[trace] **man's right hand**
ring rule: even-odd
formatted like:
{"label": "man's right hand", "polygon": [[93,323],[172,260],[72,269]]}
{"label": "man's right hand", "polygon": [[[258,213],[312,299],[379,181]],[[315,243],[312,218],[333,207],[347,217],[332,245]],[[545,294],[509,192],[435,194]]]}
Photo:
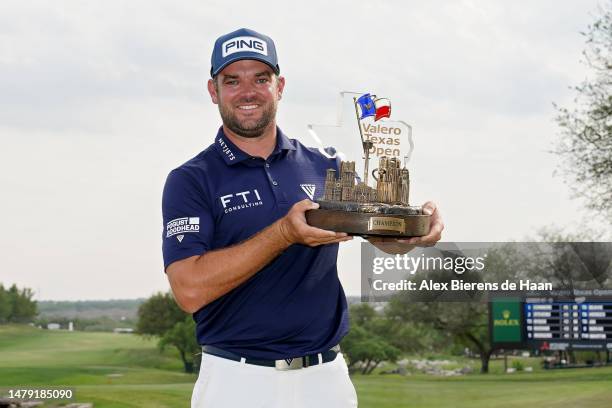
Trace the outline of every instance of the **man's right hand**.
{"label": "man's right hand", "polygon": [[319,208],[319,204],[306,199],[293,205],[287,215],[280,219],[275,223],[278,231],[289,246],[297,243],[314,247],[320,245],[336,243],[351,240],[353,237],[343,232],[335,232],[313,227],[307,224],[305,216],[306,211]]}

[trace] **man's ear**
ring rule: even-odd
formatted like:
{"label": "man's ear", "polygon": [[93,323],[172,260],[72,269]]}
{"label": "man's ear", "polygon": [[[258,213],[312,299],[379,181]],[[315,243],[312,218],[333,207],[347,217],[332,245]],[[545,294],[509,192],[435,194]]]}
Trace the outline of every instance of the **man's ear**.
{"label": "man's ear", "polygon": [[214,104],[218,104],[218,96],[214,81],[214,79],[209,79],[207,85],[208,91],[211,97],[211,99]]}
{"label": "man's ear", "polygon": [[279,100],[282,98],[282,94],[285,86],[285,79],[283,76],[279,76],[277,79],[278,82],[277,87],[277,96]]}

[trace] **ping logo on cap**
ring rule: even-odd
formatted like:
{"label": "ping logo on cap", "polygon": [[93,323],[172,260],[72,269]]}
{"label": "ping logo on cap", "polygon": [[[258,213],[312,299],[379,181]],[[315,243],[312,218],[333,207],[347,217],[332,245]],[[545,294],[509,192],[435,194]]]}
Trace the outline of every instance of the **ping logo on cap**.
{"label": "ping logo on cap", "polygon": [[222,57],[224,58],[234,53],[239,52],[255,52],[266,56],[268,55],[267,48],[267,43],[263,40],[259,38],[255,37],[247,36],[241,36],[239,37],[235,37],[226,41],[222,43]]}

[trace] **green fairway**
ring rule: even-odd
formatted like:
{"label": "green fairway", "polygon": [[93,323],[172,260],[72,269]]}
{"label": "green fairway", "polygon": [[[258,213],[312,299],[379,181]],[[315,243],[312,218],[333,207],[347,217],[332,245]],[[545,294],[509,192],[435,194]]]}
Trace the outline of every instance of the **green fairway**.
{"label": "green fairway", "polygon": [[[0,326],[0,388],[29,387],[70,387],[74,389],[77,402],[95,402],[95,407],[188,407],[191,391],[196,376],[182,373],[182,363],[171,349],[160,355],[154,340],[147,340],[135,335],[124,334],[56,331],[42,330],[27,326]],[[358,375],[353,378],[362,408],[429,407],[539,407],[559,407],[598,408],[612,406],[612,367],[602,368],[543,371],[538,368],[536,359],[525,359],[525,363],[533,365],[536,370],[532,373],[501,374],[501,361],[492,361],[492,375],[473,374],[465,376],[445,378],[419,374],[403,377],[396,375]]]}
{"label": "green fairway", "polygon": [[0,387],[5,389],[9,387],[70,387],[74,389],[77,401],[94,402],[96,407],[187,407],[195,375],[183,374],[182,365],[177,354],[169,350],[161,355],[156,346],[156,341],[129,334],[53,331],[41,330],[26,326],[0,326]]}
{"label": "green fairway", "polygon": [[358,391],[360,407],[390,408],[395,407],[454,407],[458,408],[499,407],[525,407],[530,406],[542,408],[547,407],[600,408],[612,406],[612,369],[573,370],[568,372],[541,373],[485,376],[479,374],[456,378],[437,378],[429,376],[414,376],[406,378],[397,376],[359,376],[353,379]]}

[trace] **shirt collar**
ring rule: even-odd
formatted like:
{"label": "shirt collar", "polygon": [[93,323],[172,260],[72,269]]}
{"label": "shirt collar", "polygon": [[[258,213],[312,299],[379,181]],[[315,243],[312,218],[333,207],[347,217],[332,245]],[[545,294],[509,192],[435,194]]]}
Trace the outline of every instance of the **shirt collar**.
{"label": "shirt collar", "polygon": [[276,141],[276,146],[272,153],[272,155],[278,154],[284,150],[296,150],[296,148],[293,141],[286,136],[279,127],[276,127],[277,134]]}
{"label": "shirt collar", "polygon": [[[220,127],[215,138],[215,147],[227,165],[234,165],[252,157],[240,149],[226,136],[223,130],[223,127]],[[276,146],[271,155],[272,156],[278,154],[284,150],[296,150],[296,148],[291,140],[277,127],[276,140]]]}

